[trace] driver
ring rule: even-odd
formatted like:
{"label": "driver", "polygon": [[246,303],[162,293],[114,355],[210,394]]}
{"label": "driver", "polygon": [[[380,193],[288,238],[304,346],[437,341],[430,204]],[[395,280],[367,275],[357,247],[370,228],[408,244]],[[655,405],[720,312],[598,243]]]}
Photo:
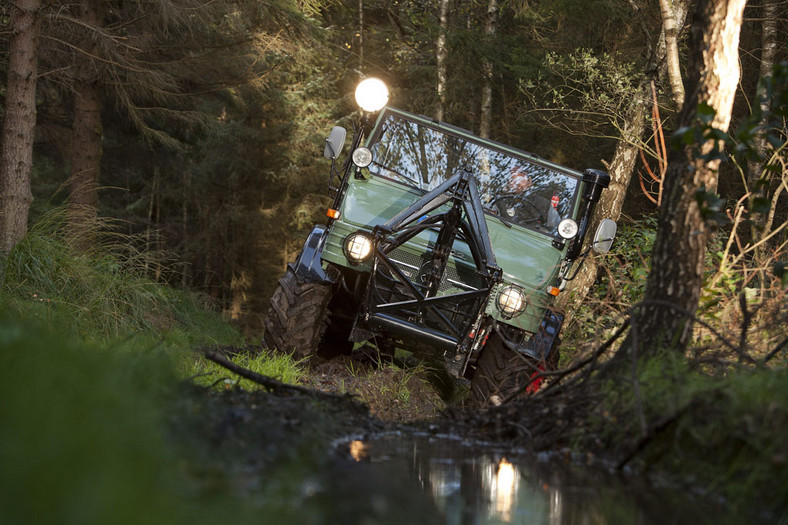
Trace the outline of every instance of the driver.
{"label": "driver", "polygon": [[520,195],[531,187],[533,183],[531,176],[520,166],[514,166],[510,171],[510,176],[507,184],[509,192]]}
{"label": "driver", "polygon": [[[507,188],[509,192],[519,196],[521,199],[527,199],[530,204],[529,208],[533,211],[539,214],[535,217],[539,225],[551,230],[555,228],[560,218],[554,204],[548,199],[530,190],[538,190],[538,188],[533,188],[534,182],[529,173],[522,166],[516,165],[510,170],[510,176],[507,182]],[[508,215],[513,216],[515,210],[509,210]]]}

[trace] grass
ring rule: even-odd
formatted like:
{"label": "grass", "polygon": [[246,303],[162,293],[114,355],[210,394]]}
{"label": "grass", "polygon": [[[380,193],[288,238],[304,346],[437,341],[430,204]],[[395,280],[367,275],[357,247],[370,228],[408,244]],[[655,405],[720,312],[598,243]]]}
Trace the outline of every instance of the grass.
{"label": "grass", "polygon": [[784,504],[788,499],[788,450],[783,434],[788,425],[788,368],[732,368],[724,375],[711,375],[691,365],[683,356],[663,353],[642,364],[636,376],[640,395],[633,395],[632,383],[625,381],[609,382],[604,386],[602,400],[589,417],[591,427],[584,430],[605,451],[619,451],[620,457],[634,451],[632,463],[647,470],[668,473],[676,479],[687,481],[688,486],[721,496],[738,512],[750,509],[754,501],[771,512],[785,512]]}
{"label": "grass", "polygon": [[436,416],[446,405],[437,389],[430,380],[433,372],[424,362],[407,365],[403,367],[380,361],[370,364],[361,364],[351,361],[344,365],[346,372],[345,377],[335,372],[340,391],[356,395],[360,400],[368,405],[371,413],[382,420],[389,421],[408,421],[421,420]]}
{"label": "grass", "polygon": [[[196,394],[185,379],[197,372],[228,376],[194,356],[195,346],[213,344],[244,346],[243,337],[217,314],[205,308],[193,294],[156,283],[145,275],[145,257],[123,244],[124,238],[95,231],[98,248],[86,252],[71,250],[61,211],[45,217],[0,263],[0,402],[0,523],[36,523],[95,524],[258,522],[262,514],[276,522],[281,512],[265,502],[249,502],[233,493],[226,473],[195,466],[203,457],[187,450],[201,445],[190,444],[191,434],[173,441],[173,421],[201,414],[173,414],[174,408]],[[265,355],[238,357],[240,364],[285,381],[297,381],[301,369],[288,358],[274,358]]]}
{"label": "grass", "polygon": [[[292,384],[300,383],[305,375],[301,361],[294,361],[290,356],[281,354],[273,354],[266,351],[256,353],[244,352],[230,356],[230,360],[236,364],[259,374],[277,379],[282,382]],[[239,388],[249,391],[263,389],[262,386],[247,379],[238,377],[219,365],[203,358],[195,358],[193,362],[192,375],[195,384],[223,390],[234,388]]]}

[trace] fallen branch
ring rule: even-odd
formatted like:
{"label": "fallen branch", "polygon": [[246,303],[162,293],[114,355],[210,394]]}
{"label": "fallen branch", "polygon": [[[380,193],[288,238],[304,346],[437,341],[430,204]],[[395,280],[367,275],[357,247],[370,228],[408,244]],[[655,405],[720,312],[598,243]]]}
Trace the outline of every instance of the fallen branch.
{"label": "fallen branch", "polygon": [[206,348],[201,350],[203,355],[208,359],[221,366],[242,377],[260,385],[273,392],[296,392],[316,396],[349,401],[356,403],[351,394],[334,394],[296,385],[287,384],[273,378],[260,374],[236,364],[231,361],[223,354],[212,348]]}
{"label": "fallen branch", "polygon": [[629,321],[627,319],[619,329],[589,357],[567,368],[550,372],[543,371],[535,375],[525,384],[516,391],[505,398],[501,404],[505,404],[515,398],[523,392],[535,381],[540,378],[554,377],[555,379],[548,384],[544,390],[537,392],[537,395],[541,395],[558,385],[561,380],[570,374],[583,368],[589,364],[596,362],[599,357],[614,343],[629,326]]}

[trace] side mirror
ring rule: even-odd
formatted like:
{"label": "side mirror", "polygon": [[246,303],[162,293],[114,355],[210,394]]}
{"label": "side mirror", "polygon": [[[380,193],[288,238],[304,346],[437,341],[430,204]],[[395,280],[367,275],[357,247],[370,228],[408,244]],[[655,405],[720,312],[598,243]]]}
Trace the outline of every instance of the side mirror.
{"label": "side mirror", "polygon": [[615,221],[606,218],[601,221],[597,229],[593,240],[592,247],[597,253],[603,254],[607,253],[610,249],[617,231],[617,226]]}
{"label": "side mirror", "polygon": [[332,128],[329,136],[326,140],[326,145],[324,151],[324,157],[333,160],[337,158],[341,152],[344,146],[346,138],[346,131],[344,127],[336,126]]}

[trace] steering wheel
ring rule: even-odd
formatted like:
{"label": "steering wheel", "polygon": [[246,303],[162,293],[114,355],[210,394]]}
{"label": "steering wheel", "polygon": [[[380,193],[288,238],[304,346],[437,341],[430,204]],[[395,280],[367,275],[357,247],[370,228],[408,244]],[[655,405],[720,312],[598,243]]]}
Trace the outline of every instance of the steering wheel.
{"label": "steering wheel", "polygon": [[521,195],[517,194],[505,194],[495,199],[490,203],[490,207],[497,211],[504,218],[517,224],[525,224],[533,222],[542,222],[542,214],[535,204]]}

